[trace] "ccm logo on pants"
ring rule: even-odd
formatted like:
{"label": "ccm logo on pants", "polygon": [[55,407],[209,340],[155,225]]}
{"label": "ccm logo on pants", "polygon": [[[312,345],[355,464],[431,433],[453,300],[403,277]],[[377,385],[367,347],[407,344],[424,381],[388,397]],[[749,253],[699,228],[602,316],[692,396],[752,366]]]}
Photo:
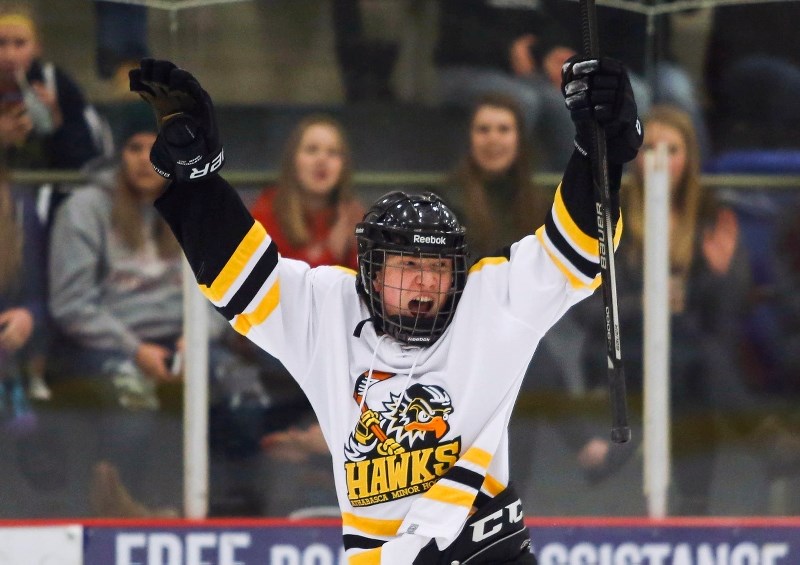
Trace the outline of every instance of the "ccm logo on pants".
{"label": "ccm logo on pants", "polygon": [[471,525],[472,531],[472,542],[479,542],[491,537],[502,529],[503,521],[505,517],[508,523],[512,524],[520,522],[523,518],[523,514],[521,510],[522,504],[520,500],[516,500],[503,508],[477,521]]}

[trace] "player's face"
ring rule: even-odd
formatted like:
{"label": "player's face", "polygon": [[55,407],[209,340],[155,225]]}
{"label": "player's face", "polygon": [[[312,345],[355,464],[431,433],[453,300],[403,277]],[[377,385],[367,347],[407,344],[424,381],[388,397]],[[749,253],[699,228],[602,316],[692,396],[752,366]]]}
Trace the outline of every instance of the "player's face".
{"label": "player's face", "polygon": [[373,284],[375,290],[382,295],[385,315],[418,316],[426,318],[434,318],[448,298],[448,294],[453,284],[453,260],[448,258],[427,258],[410,255],[387,255],[384,268],[380,270]]}
{"label": "player's face", "polygon": [[472,157],[481,170],[491,175],[500,175],[508,171],[517,157],[519,148],[519,133],[514,113],[504,108],[489,106],[484,106],[477,111],[471,125],[470,132]]}
{"label": "player's face", "polygon": [[314,196],[327,196],[334,189],[340,178],[344,163],[342,140],[337,130],[328,124],[315,124],[308,127],[303,134],[295,156],[295,166],[298,181],[305,192]]}
{"label": "player's face", "polygon": [[0,77],[9,81],[18,72],[27,72],[39,52],[39,46],[33,28],[24,24],[0,24]]}
{"label": "player's face", "polygon": [[155,172],[149,158],[150,151],[157,137],[154,133],[143,132],[135,134],[128,139],[121,152],[121,171],[124,182],[142,198],[146,200],[156,198],[162,191],[166,182],[162,177]]}
{"label": "player's face", "polygon": [[674,189],[682,182],[687,163],[687,146],[680,132],[672,126],[657,121],[653,121],[646,124],[643,146],[637,157],[636,163],[641,173],[644,168],[644,151],[655,150],[658,145],[663,143],[667,146],[669,175],[671,188]]}

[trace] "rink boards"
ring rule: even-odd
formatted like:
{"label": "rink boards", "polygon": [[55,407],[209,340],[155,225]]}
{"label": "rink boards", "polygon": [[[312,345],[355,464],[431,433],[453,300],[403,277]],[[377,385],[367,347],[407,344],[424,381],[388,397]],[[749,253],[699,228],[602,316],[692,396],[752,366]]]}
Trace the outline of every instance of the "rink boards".
{"label": "rink boards", "polygon": [[[79,524],[44,522],[0,523],[0,565],[39,563],[64,565],[344,565],[339,522],[335,520],[292,521],[280,520],[148,521],[92,521]],[[540,565],[800,565],[800,518],[772,518],[671,519],[660,521],[619,518],[544,518],[527,520]]]}

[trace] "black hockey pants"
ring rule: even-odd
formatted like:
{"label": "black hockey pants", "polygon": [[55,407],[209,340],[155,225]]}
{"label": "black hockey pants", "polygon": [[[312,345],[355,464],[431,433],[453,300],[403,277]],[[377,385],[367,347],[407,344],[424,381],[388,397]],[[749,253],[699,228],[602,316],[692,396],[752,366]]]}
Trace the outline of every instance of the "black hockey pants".
{"label": "black hockey pants", "polygon": [[528,529],[524,524],[520,500],[511,485],[496,496],[486,501],[467,521],[461,533],[451,545],[440,551],[433,540],[419,553],[413,565],[537,565],[537,560],[531,552],[531,542]]}

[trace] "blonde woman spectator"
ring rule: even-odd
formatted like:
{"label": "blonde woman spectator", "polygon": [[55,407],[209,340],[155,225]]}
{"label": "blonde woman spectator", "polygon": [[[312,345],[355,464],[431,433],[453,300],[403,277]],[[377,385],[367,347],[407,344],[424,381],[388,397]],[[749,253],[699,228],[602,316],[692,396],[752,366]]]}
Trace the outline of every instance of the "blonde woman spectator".
{"label": "blonde woman spectator", "polygon": [[[711,487],[717,451],[721,440],[717,418],[723,413],[733,416],[732,423],[741,424],[742,409],[751,410],[737,358],[742,313],[746,308],[750,283],[747,257],[739,237],[738,221],[733,211],[719,203],[700,182],[700,153],[692,122],[688,114],[674,106],[661,105],[653,107],[645,119],[643,151],[637,157],[629,185],[622,192],[622,210],[626,230],[617,260],[620,321],[627,377],[632,391],[640,391],[642,382],[643,329],[642,310],[644,234],[644,154],[662,144],[666,145],[669,158],[670,198],[669,262],[670,278],[671,345],[670,350],[673,474],[677,498],[672,514],[709,514]],[[602,474],[608,452],[608,441],[595,439],[586,446],[582,461],[588,471]],[[605,375],[599,356],[605,349],[598,343],[587,349],[598,354],[593,374]],[[588,334],[599,338],[604,335],[599,328]],[[599,304],[580,308],[592,307],[599,313]]]}
{"label": "blonde woman spectator", "polygon": [[27,2],[0,2],[0,146],[9,166],[17,168],[78,168],[100,152],[101,141],[93,138],[92,128],[87,118],[97,114],[87,113],[87,105],[80,89],[70,77],[51,63],[42,59],[42,49],[40,33]]}

